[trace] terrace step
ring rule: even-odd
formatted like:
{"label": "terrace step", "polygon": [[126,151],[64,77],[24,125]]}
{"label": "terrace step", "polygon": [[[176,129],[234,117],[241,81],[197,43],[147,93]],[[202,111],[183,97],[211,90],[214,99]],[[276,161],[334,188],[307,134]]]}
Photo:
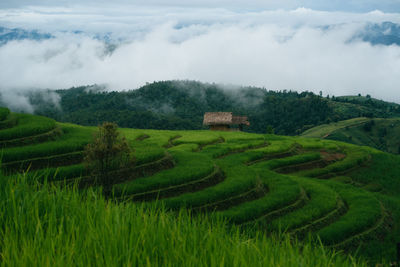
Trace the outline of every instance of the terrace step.
{"label": "terrace step", "polygon": [[286,166],[275,169],[274,170],[275,172],[284,174],[288,174],[297,172],[303,170],[307,170],[317,168],[326,167],[328,164],[325,160],[321,159],[319,160],[315,160],[304,163],[297,164],[293,165]]}
{"label": "terrace step", "polygon": [[150,138],[150,136],[146,134],[142,134],[140,135],[136,138],[134,139],[137,141],[142,141],[146,139]]}
{"label": "terrace step", "polygon": [[163,148],[170,148],[176,145],[172,142],[175,140],[182,137],[181,135],[177,135],[175,136],[174,136],[169,139],[167,144],[163,146],[165,147]]}
{"label": "terrace step", "polygon": [[192,211],[196,213],[198,212],[209,211],[221,211],[240,204],[244,202],[252,201],[253,200],[258,199],[265,196],[268,192],[269,191],[267,186],[263,185],[262,184],[262,188],[256,187],[252,188],[249,190],[234,196],[231,196],[225,199],[203,205],[202,206],[192,207]]}
{"label": "terrace step", "polygon": [[0,141],[3,142],[15,139],[20,139],[42,134],[50,131],[57,127],[55,121],[51,119],[45,117],[28,114],[12,114],[16,119],[17,123],[13,127],[0,130]]}
{"label": "terrace step", "polygon": [[13,139],[2,141],[0,141],[0,148],[8,148],[12,147],[30,145],[38,143],[45,142],[51,140],[55,140],[59,135],[60,137],[63,133],[61,127],[56,127],[48,132],[36,135],[21,138]]}
{"label": "terrace step", "polygon": [[17,117],[13,114],[10,114],[6,120],[0,121],[0,130],[7,129],[14,127],[16,124],[17,126],[18,121]]}
{"label": "terrace step", "polygon": [[2,164],[2,170],[6,173],[25,172],[28,170],[34,170],[41,169],[49,167],[55,167],[71,165],[76,164],[82,162],[83,158],[83,151],[79,151],[75,152],[68,153],[55,155],[52,156],[35,158],[26,160],[9,162]]}
{"label": "terrace step", "polygon": [[225,177],[219,168],[215,167],[213,172],[206,176],[196,180],[191,181],[187,183],[176,185],[149,191],[135,194],[121,197],[119,199],[135,201],[149,201],[153,200],[158,199],[177,196],[186,193],[195,192],[222,182],[225,178]]}
{"label": "terrace step", "polygon": [[261,148],[266,147],[270,144],[264,141],[263,143],[256,145],[250,146],[243,148],[233,149],[223,154],[216,157],[218,159],[222,159],[231,155],[245,152],[249,150],[253,150]]}
{"label": "terrace step", "polygon": [[331,188],[315,180],[304,178],[297,178],[297,180],[302,187],[306,190],[309,200],[302,208],[287,214],[274,220],[269,223],[268,228],[273,231],[282,230],[290,232],[294,230],[308,225],[310,226],[314,225],[309,223],[315,221],[319,221],[319,219],[336,210],[338,203],[343,204],[338,194]]}
{"label": "terrace step", "polygon": [[312,221],[306,225],[298,227],[288,232],[289,234],[294,235],[298,238],[301,239],[305,238],[306,234],[309,232],[314,232],[331,223],[337,219],[348,211],[348,208],[343,201],[343,199],[339,196],[338,195],[337,200],[336,208],[323,216],[319,218]]}
{"label": "terrace step", "polygon": [[[211,203],[211,205],[216,202],[223,201],[229,198],[233,199],[237,196],[254,188],[254,184],[256,179],[256,173],[251,171],[247,172],[246,167],[243,163],[246,159],[246,153],[242,154],[228,160],[224,158],[217,160],[216,163],[226,175],[226,179],[220,183],[216,185],[194,193],[189,193],[176,197],[165,200],[167,206],[172,209],[179,208],[183,206],[189,208],[194,208],[207,205]],[[253,146],[246,148],[245,152],[249,150],[257,149]]]}
{"label": "terrace step", "polygon": [[[251,166],[259,163],[275,159],[280,159],[289,157],[300,154],[301,149],[300,151],[301,147],[299,144],[296,143],[292,145],[287,149],[274,152],[270,152],[261,156],[261,157],[249,161],[245,163],[247,166]],[[271,147],[273,146],[272,144]]]}
{"label": "terrace step", "polygon": [[304,206],[308,200],[308,198],[304,189],[304,188],[300,187],[300,193],[298,198],[293,202],[281,208],[276,209],[272,211],[270,211],[258,217],[248,221],[239,223],[238,225],[242,227],[247,227],[251,226],[253,228],[265,228],[269,221],[273,219],[281,216],[287,213],[291,212]]}
{"label": "terrace step", "polygon": [[327,247],[338,249],[347,249],[356,248],[360,243],[360,242],[368,240],[369,238],[373,238],[378,234],[382,236],[387,232],[388,228],[390,228],[389,218],[390,218],[383,205],[379,200],[380,204],[381,212],[381,217],[376,222],[373,226],[361,232],[351,236],[340,242],[333,245]]}
{"label": "terrace step", "polygon": [[348,248],[353,248],[357,247],[360,240],[361,240],[371,232],[376,230],[378,231],[382,230],[383,223],[388,217],[381,202],[374,196],[374,194],[359,188],[346,184],[336,182],[329,180],[325,180],[324,182],[334,189],[342,197],[348,208],[347,212],[345,213],[335,221],[318,230],[315,234],[318,235],[323,244],[333,247],[336,246],[342,246]]}
{"label": "terrace step", "polygon": [[201,144],[200,143],[198,147],[195,151],[195,152],[199,152],[201,151],[206,147],[212,145],[221,144],[219,143],[224,143],[225,141],[225,139],[221,137],[219,137],[219,138],[213,141],[207,143]]}
{"label": "terrace step", "polygon": [[320,152],[321,156],[321,159],[309,161],[297,164],[293,164],[274,169],[275,172],[286,174],[293,174],[297,176],[303,176],[302,172],[309,170],[319,169],[320,168],[324,168],[338,161],[344,160],[345,156],[346,155],[339,153],[329,153],[322,151]]}
{"label": "terrace step", "polygon": [[336,176],[345,176],[352,172],[357,170],[363,167],[364,166],[368,166],[368,164],[372,159],[371,155],[367,155],[369,156],[361,162],[363,163],[352,166],[347,169],[341,171],[331,172],[324,174],[314,176],[315,178],[324,179],[329,179]]}
{"label": "terrace step", "polygon": [[[160,171],[172,168],[176,165],[173,159],[170,154],[166,153],[164,157],[155,161],[150,162],[139,165],[113,171],[108,174],[113,177],[114,184],[122,183],[125,182],[142,177],[146,177],[151,176]],[[95,179],[91,176],[83,176],[74,178],[66,179],[62,181],[55,182],[60,185],[77,183],[81,187],[86,187],[91,186],[95,184]]]}

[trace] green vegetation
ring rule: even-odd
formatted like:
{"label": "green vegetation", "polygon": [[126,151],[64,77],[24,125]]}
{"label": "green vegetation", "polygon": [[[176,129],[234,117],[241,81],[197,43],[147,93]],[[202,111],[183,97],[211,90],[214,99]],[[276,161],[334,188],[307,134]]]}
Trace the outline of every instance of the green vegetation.
{"label": "green vegetation", "polygon": [[190,153],[172,153],[176,155],[174,158],[177,166],[173,169],[162,171],[153,176],[151,180],[146,177],[137,179],[125,183],[119,184],[114,186],[116,194],[122,195],[125,194],[131,195],[132,194],[145,193],[149,191],[155,190],[188,182],[204,177],[210,174],[214,169],[212,161],[207,156]]}
{"label": "green vegetation", "polygon": [[340,243],[346,243],[351,241],[354,236],[367,230],[374,227],[375,224],[381,223],[380,218],[384,215],[380,206],[380,202],[369,193],[347,185],[337,184],[332,184],[333,188],[337,190],[340,195],[349,206],[348,212],[341,217],[337,221],[322,229],[317,233],[323,242],[330,245],[343,245]]}
{"label": "green vegetation", "polygon": [[267,237],[261,234],[250,237],[242,233],[234,226],[229,227],[220,219],[212,219],[208,216],[192,217],[183,209],[176,214],[168,212],[160,206],[147,207],[133,203],[118,204],[108,201],[98,192],[91,190],[80,192],[75,189],[62,189],[48,185],[40,186],[29,186],[23,177],[0,177],[0,240],[1,262],[4,266],[174,266],[295,266],[367,266],[366,262],[347,257],[339,253],[330,251],[318,245],[307,242],[293,242],[287,236]]}
{"label": "green vegetation", "polygon": [[355,126],[362,125],[366,122],[370,120],[371,119],[365,118],[353,118],[355,119],[351,119],[332,123],[320,125],[307,130],[300,135],[304,137],[319,138],[325,138],[331,134],[335,131],[340,129],[344,129]]}
{"label": "green vegetation", "polygon": [[96,184],[101,184],[107,189],[112,187],[113,183],[110,172],[114,170],[128,167],[134,164],[134,160],[131,156],[131,149],[125,138],[120,136],[117,130],[117,125],[113,123],[105,122],[98,129],[94,137],[94,140],[85,147],[84,153],[85,155],[84,162],[91,175],[95,180]]}
{"label": "green vegetation", "polygon": [[4,121],[9,115],[10,114],[10,110],[8,108],[0,107],[0,121]]}
{"label": "green vegetation", "polygon": [[6,129],[0,131],[0,142],[2,141],[15,139],[22,138],[35,135],[42,134],[51,130],[54,129],[56,124],[54,120],[45,117],[37,116],[26,114],[18,114],[17,117],[18,122],[17,126],[12,128]]}
{"label": "green vegetation", "polygon": [[400,154],[400,143],[399,139],[400,131],[400,119],[396,118],[385,119],[383,118],[357,118],[355,119],[347,120],[329,124],[323,125],[310,129],[300,135],[307,137],[311,137],[322,138],[350,143],[358,145],[370,146],[383,151],[396,154]]}
{"label": "green vegetation", "polygon": [[270,231],[273,230],[277,231],[277,230],[281,229],[285,231],[289,231],[298,228],[307,224],[317,219],[322,217],[330,212],[336,208],[338,196],[330,187],[325,186],[321,184],[308,179],[303,179],[299,178],[298,181],[307,193],[310,200],[306,203],[302,209],[299,209],[271,221],[267,227]]}
{"label": "green vegetation", "polygon": [[56,140],[32,145],[17,147],[8,148],[3,150],[2,161],[3,163],[7,163],[35,158],[45,157],[74,152],[79,151],[83,151],[84,147],[91,139],[91,135],[93,130],[77,126],[69,125],[62,125],[65,126],[62,128],[64,133],[61,137]]}
{"label": "green vegetation", "polygon": [[[332,249],[344,249],[347,253],[367,259],[371,264],[393,262],[396,256],[395,244],[400,241],[400,157],[373,149],[330,140],[237,132],[187,131],[169,131],[134,129],[120,129],[119,133],[126,137],[126,142],[132,149],[130,156],[136,159],[136,165],[110,170],[110,185],[97,185],[82,164],[84,147],[91,141],[95,128],[54,122],[53,129],[60,129],[60,134],[51,139],[42,139],[30,145],[21,142],[20,146],[3,148],[2,171],[9,176],[1,176],[1,207],[0,222],[5,224],[0,228],[0,253],[2,261],[26,264],[60,263],[111,264],[141,264],[148,259],[154,265],[165,265],[187,261],[193,265],[212,265],[223,262],[230,265],[291,264],[291,259],[280,249],[286,249],[297,257],[302,249],[303,254],[297,262],[319,266],[327,264],[326,259],[337,265],[350,263],[348,259],[334,257],[335,252],[328,252],[320,248],[320,242]],[[23,139],[37,136],[37,131],[26,128]],[[22,127],[20,123],[10,128],[0,130],[0,134]],[[166,250],[178,241],[182,250]],[[203,249],[217,252],[212,256],[204,254]],[[308,248],[315,259],[308,261]],[[296,238],[304,240],[300,249],[297,242]],[[17,171],[26,173],[16,180]],[[203,248],[193,255],[196,246]],[[281,232],[286,232],[289,237],[282,237]],[[77,257],[77,251],[86,251]]]}
{"label": "green vegetation", "polygon": [[55,91],[60,97],[60,108],[52,103],[45,102],[39,93],[32,92],[29,97],[31,103],[35,108],[36,114],[48,116],[60,121],[96,126],[104,121],[115,122],[121,127],[148,129],[189,130],[197,130],[204,129],[202,125],[204,113],[212,111],[228,111],[248,116],[251,124],[245,131],[260,133],[272,133],[290,135],[296,135],[308,129],[322,124],[360,117],[400,117],[400,105],[363,97],[345,98],[336,97],[325,98],[311,92],[279,91],[268,91],[263,88],[245,87],[226,90],[226,85],[222,86],[191,81],[163,81],[148,84],[138,89],[124,92],[106,92],[101,86],[88,86]]}

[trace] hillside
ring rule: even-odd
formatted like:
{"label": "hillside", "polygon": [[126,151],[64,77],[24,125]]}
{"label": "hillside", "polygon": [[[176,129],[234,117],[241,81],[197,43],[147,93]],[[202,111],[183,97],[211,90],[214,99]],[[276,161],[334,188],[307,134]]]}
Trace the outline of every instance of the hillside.
{"label": "hillside", "polygon": [[251,124],[245,131],[259,133],[265,133],[268,128],[273,128],[277,134],[290,135],[295,135],[315,126],[323,124],[362,116],[387,118],[392,117],[400,117],[400,105],[360,96],[352,99],[337,97],[326,98],[309,92],[277,91],[268,91],[262,88],[246,87],[237,87],[224,85],[208,84],[191,81],[166,81],[152,83],[135,90],[123,92],[104,92],[104,88],[100,86],[89,86],[51,92],[33,92],[28,95],[32,106],[36,114],[51,117],[59,121],[96,126],[103,121],[112,121],[123,127],[147,129],[190,130],[204,129],[202,123],[204,113],[212,111],[231,111],[239,115],[248,115]]}
{"label": "hillside", "polygon": [[400,154],[400,119],[396,118],[387,119],[379,118],[357,118],[355,119],[347,120],[329,124],[321,125],[308,130],[300,135],[306,137],[320,138],[341,141],[358,145],[370,146],[383,151],[395,154]]}
{"label": "hillside", "polygon": [[[183,208],[190,209],[194,216],[214,211],[210,216],[225,219],[232,225],[251,235],[270,235],[282,231],[303,241],[309,234],[312,239],[319,237],[324,245],[331,249],[343,250],[364,257],[373,262],[394,261],[396,256],[395,245],[400,239],[400,157],[369,148],[328,140],[234,132],[143,130],[138,129],[120,129],[121,133],[127,138],[137,160],[133,166],[113,172],[113,194],[105,196],[122,203],[140,202],[151,208],[156,203],[162,204],[167,210],[177,211]],[[0,111],[3,127],[0,131],[0,143],[3,148],[2,173],[9,175],[28,170],[27,181],[42,181],[63,188],[67,184],[76,184],[82,189],[90,187],[96,190],[90,177],[82,164],[82,150],[89,141],[95,128],[56,122],[48,118],[24,114],[9,113],[5,108]]]}

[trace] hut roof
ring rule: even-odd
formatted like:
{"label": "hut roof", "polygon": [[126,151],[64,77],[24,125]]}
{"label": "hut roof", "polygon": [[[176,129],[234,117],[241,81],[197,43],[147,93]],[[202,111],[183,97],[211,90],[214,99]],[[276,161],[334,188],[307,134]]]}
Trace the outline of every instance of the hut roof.
{"label": "hut roof", "polygon": [[233,116],[232,112],[206,112],[204,115],[203,125],[225,125],[238,124],[242,124],[251,125],[248,121],[246,116]]}

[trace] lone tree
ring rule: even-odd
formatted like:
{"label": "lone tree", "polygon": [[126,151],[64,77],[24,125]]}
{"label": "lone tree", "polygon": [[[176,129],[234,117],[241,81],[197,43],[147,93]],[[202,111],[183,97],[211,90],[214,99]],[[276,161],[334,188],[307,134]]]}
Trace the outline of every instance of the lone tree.
{"label": "lone tree", "polygon": [[95,179],[95,183],[104,186],[105,191],[109,191],[113,183],[112,178],[110,175],[110,171],[125,167],[134,162],[134,159],[130,157],[131,150],[125,138],[120,136],[117,130],[117,125],[114,123],[104,122],[95,134],[93,142],[86,146],[84,154],[85,154],[84,161],[86,167]]}
{"label": "lone tree", "polygon": [[266,134],[274,134],[275,132],[273,126],[269,125],[267,125],[266,132]]}

